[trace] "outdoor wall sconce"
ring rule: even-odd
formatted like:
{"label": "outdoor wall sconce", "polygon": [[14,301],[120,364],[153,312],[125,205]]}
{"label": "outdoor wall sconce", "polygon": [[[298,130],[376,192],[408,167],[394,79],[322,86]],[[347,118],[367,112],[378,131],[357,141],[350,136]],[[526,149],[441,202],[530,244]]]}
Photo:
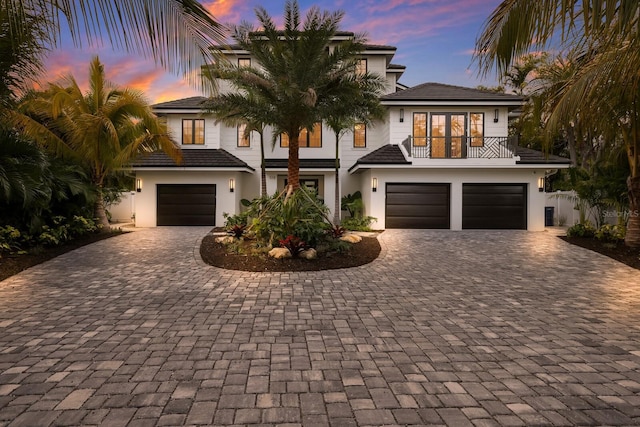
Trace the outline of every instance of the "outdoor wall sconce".
{"label": "outdoor wall sconce", "polygon": [[142,188],[142,180],[139,178],[137,178],[136,181],[136,192],[141,192]]}
{"label": "outdoor wall sconce", "polygon": [[545,178],[546,177],[542,176],[538,178],[538,188],[539,192],[543,192],[545,187]]}
{"label": "outdoor wall sconce", "polygon": [[229,192],[233,193],[235,190],[235,182],[233,178],[230,178],[229,181]]}
{"label": "outdoor wall sconce", "polygon": [[499,120],[499,109],[496,108],[494,111],[494,123],[497,123]]}
{"label": "outdoor wall sconce", "polygon": [[399,112],[399,122],[404,122],[404,109],[401,108]]}
{"label": "outdoor wall sconce", "polygon": [[376,177],[372,178],[372,192],[376,192],[377,190],[378,185],[378,181]]}

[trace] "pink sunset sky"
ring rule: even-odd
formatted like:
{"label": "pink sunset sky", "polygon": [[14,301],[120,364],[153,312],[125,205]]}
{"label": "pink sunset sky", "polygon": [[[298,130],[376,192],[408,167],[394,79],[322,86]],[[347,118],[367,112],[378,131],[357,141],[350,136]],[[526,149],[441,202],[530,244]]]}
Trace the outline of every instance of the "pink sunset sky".
{"label": "pink sunset sky", "polygon": [[[472,87],[482,84],[495,86],[496,80],[494,74],[482,79],[471,61],[476,38],[489,15],[499,4],[501,0],[346,0],[314,1],[300,0],[299,4],[304,14],[314,4],[325,10],[343,10],[345,14],[341,30],[367,33],[369,43],[397,46],[397,51],[393,62],[408,67],[400,82],[406,85],[411,86],[426,82],[437,82]],[[77,48],[72,45],[69,37],[63,34],[59,48],[50,53],[46,62],[46,73],[42,81],[52,81],[71,72],[82,86],[87,79],[89,61],[97,53],[105,66],[107,77],[119,85],[135,87],[144,91],[150,102],[155,103],[201,94],[180,75],[172,74],[155,65],[153,61],[112,49],[109,45]],[[283,15],[284,0],[271,1],[243,0],[200,1],[222,24],[239,24],[244,20],[258,25],[253,8],[262,5],[278,23]]]}

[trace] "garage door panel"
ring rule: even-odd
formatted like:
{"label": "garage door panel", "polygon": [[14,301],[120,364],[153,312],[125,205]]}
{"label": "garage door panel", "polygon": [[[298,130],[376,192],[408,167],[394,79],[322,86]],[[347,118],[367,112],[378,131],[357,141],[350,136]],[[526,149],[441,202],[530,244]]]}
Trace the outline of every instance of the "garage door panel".
{"label": "garage door panel", "polygon": [[216,186],[213,184],[159,184],[157,187],[157,225],[161,226],[204,225],[215,225],[216,195]]}
{"label": "garage door panel", "polygon": [[527,223],[527,184],[463,184],[463,196],[462,229],[526,229]]}
{"label": "garage door panel", "polygon": [[436,217],[441,218],[444,216],[448,215],[448,209],[443,206],[434,206],[428,209],[423,206],[413,205],[395,205],[387,207],[387,216],[394,216],[401,217],[405,216],[412,217]]}
{"label": "garage door panel", "polygon": [[408,184],[404,183],[391,183],[386,186],[386,228],[439,229],[450,229],[450,184],[432,183]]}
{"label": "garage door panel", "polygon": [[437,206],[448,203],[448,194],[387,194],[387,203],[393,205],[414,205]]}

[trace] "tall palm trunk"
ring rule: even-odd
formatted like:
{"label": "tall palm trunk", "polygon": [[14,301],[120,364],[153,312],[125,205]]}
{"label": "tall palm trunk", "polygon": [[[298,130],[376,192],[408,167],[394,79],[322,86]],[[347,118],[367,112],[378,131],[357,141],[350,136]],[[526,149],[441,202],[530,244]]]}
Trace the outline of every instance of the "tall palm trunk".
{"label": "tall palm trunk", "polygon": [[266,172],[265,155],[264,147],[263,134],[264,133],[260,132],[260,140],[261,162],[261,196],[264,197],[267,195]]}
{"label": "tall palm trunk", "polygon": [[290,132],[289,136],[288,163],[288,182],[289,192],[293,192],[297,190],[300,186],[299,175],[299,168],[300,164],[299,157],[299,142],[298,131],[294,132]]}
{"label": "tall palm trunk", "polygon": [[640,248],[640,176],[636,176],[634,177],[630,176],[627,180],[629,199],[630,214],[625,237],[625,245],[636,248]]}
{"label": "tall palm trunk", "polygon": [[106,213],[105,204],[104,206],[103,188],[102,184],[98,184],[97,189],[97,197],[96,201],[94,205],[94,216],[98,223],[101,232],[108,232],[111,230],[109,222]]}
{"label": "tall palm trunk", "polygon": [[340,189],[339,166],[339,133],[336,133],[336,139],[335,162],[335,199],[334,210],[335,208],[334,217],[334,225],[338,225],[340,222],[340,211],[341,213],[340,204]]}

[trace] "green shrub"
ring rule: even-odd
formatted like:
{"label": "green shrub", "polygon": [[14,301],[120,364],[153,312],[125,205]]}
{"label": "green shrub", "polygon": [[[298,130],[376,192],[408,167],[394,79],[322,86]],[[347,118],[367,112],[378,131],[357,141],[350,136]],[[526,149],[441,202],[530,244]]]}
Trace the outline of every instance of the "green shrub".
{"label": "green shrub", "polygon": [[584,223],[579,223],[572,226],[568,228],[567,233],[567,237],[594,237],[596,230],[588,221]]}
{"label": "green shrub", "polygon": [[9,225],[5,226],[0,226],[0,252],[10,252],[20,250],[21,246],[21,240],[22,236],[19,230]]}
{"label": "green shrub", "polygon": [[326,236],[326,231],[331,227],[327,219],[329,210],[317,197],[315,192],[301,187],[286,200],[284,194],[278,194],[271,197],[260,198],[253,201],[247,213],[251,219],[250,229],[263,246],[276,246],[280,240],[284,239],[288,236],[295,236],[313,247]]}
{"label": "green shrub", "polygon": [[364,217],[359,217],[361,218],[355,217],[346,218],[340,223],[345,229],[355,231],[370,231],[371,229],[370,227],[373,222],[377,220],[377,218],[369,216]]}
{"label": "green shrub", "polygon": [[608,242],[616,242],[624,240],[625,235],[626,231],[624,227],[618,225],[604,224],[595,233],[595,237],[596,239]]}

